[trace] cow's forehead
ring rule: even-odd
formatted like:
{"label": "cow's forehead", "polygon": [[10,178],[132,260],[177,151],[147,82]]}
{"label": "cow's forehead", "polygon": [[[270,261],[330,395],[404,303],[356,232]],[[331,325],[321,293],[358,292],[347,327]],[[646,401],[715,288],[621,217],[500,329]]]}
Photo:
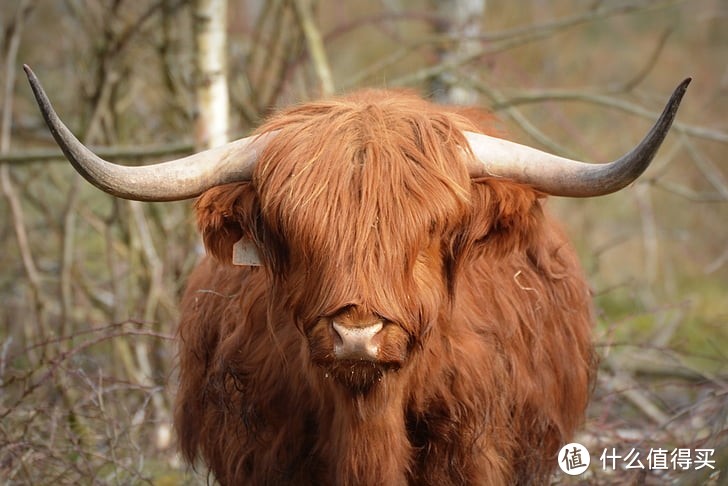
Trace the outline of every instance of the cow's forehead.
{"label": "cow's forehead", "polygon": [[[383,238],[398,238],[404,241],[421,240],[422,234],[460,219],[469,198],[469,188],[446,171],[437,171],[423,167],[428,162],[426,153],[416,153],[408,146],[379,142],[361,142],[355,139],[347,143],[321,149],[308,157],[293,153],[271,162],[277,164],[258,180],[258,190],[264,217],[279,224],[290,238],[297,234],[309,236],[304,241],[331,239],[354,249],[360,242],[372,243]],[[305,148],[306,142],[302,141],[298,147]],[[459,162],[455,160],[450,162],[454,166]]]}
{"label": "cow's forehead", "polygon": [[469,181],[461,149],[464,139],[455,119],[446,113],[422,109],[422,101],[411,107],[408,100],[388,98],[303,106],[270,123],[266,128],[278,130],[278,134],[262,153],[254,177],[264,213],[269,219],[285,226],[302,226],[299,230],[314,230],[318,227],[336,233],[336,228],[346,228],[349,233],[370,233],[372,228],[404,232],[416,228],[421,229],[443,220],[455,218],[467,204],[469,197]]}

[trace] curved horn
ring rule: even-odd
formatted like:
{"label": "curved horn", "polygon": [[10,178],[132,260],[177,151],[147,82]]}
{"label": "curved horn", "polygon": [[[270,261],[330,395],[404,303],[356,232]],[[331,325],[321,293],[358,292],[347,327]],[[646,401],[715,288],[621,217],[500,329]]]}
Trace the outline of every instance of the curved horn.
{"label": "curved horn", "polygon": [[615,161],[604,164],[591,164],[561,157],[519,144],[477,133],[464,132],[476,160],[469,167],[471,177],[504,177],[528,184],[545,193],[558,196],[581,197],[591,197],[612,193],[630,184],[647,168],[668,132],[691,78],[686,78],[675,90],[659,118],[644,139],[631,151]]}
{"label": "curved horn", "polygon": [[180,159],[147,166],[125,166],[112,163],[100,158],[81,143],[63,123],[56,113],[33,71],[24,65],[31,87],[43,116],[53,136],[69,161],[82,176],[101,190],[118,197],[142,201],[171,201],[192,198],[217,185],[250,179],[258,156],[273,133],[269,133],[248,137]]}

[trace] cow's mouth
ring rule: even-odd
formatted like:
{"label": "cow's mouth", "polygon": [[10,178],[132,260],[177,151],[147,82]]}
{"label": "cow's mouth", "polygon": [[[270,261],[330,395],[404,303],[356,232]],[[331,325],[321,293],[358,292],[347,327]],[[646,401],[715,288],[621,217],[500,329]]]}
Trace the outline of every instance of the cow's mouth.
{"label": "cow's mouth", "polygon": [[338,360],[328,364],[325,368],[325,375],[334,380],[354,394],[359,395],[364,395],[368,393],[380,383],[384,377],[386,373],[395,372],[401,367],[396,363],[379,362],[368,360]]}

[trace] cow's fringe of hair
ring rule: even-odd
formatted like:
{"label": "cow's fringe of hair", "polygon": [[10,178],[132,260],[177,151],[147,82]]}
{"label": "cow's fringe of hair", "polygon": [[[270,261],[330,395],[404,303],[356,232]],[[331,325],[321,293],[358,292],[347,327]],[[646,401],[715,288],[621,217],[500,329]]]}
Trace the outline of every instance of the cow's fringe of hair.
{"label": "cow's fringe of hair", "polygon": [[[595,366],[591,340],[590,297],[573,250],[549,216],[543,213],[541,195],[525,186],[498,179],[469,180],[463,161],[468,155],[461,130],[478,130],[474,118],[429,104],[409,94],[366,91],[353,96],[295,107],[273,118],[260,131],[280,131],[262,154],[253,181],[210,189],[197,202],[198,222],[210,257],[192,274],[183,300],[180,330],[180,382],[175,419],[182,452],[190,463],[201,457],[221,484],[525,484],[545,482],[556,463],[556,452],[582,421]],[[369,393],[353,393],[311,362],[306,334],[318,317],[354,303],[395,321],[410,340],[408,361],[398,370],[384,373]],[[244,235],[258,243],[265,265],[261,268],[242,268],[229,265],[233,243]]]}

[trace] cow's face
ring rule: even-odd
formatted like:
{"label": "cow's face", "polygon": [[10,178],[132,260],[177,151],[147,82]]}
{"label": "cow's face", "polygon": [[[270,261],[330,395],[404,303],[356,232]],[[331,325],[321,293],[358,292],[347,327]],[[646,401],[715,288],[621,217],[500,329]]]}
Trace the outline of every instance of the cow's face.
{"label": "cow's face", "polygon": [[354,389],[364,391],[387,370],[401,368],[416,345],[437,320],[448,296],[448,255],[455,230],[467,214],[470,182],[458,148],[444,142],[450,134],[445,120],[399,117],[380,106],[367,106],[326,114],[341,121],[322,127],[312,118],[288,133],[284,127],[277,143],[262,155],[254,183],[259,201],[262,231],[260,239],[274,278],[274,292],[280,303],[279,312],[289,312],[305,336],[312,361],[330,375]]}
{"label": "cow's face", "polygon": [[261,155],[252,183],[218,187],[205,193],[198,202],[198,215],[209,252],[229,263],[232,244],[243,235],[256,242],[271,284],[270,314],[297,325],[313,364],[354,391],[365,392],[387,371],[405,366],[414,349],[423,344],[430,330],[449,311],[455,276],[463,249],[480,240],[495,226],[486,223],[476,236],[469,229],[474,221],[494,221],[487,213],[473,218],[474,205],[492,204],[497,197],[469,179],[463,159],[463,139],[448,115],[409,107],[365,104],[310,105],[286,114],[286,124],[268,127],[280,132]]}
{"label": "cow's face", "polygon": [[289,114],[275,141],[261,155],[253,183],[210,189],[197,204],[208,250],[222,259],[229,259],[231,242],[244,234],[257,242],[264,266],[271,277],[271,310],[294,322],[304,336],[312,362],[352,388],[364,391],[386,370],[403,366],[412,350],[437,319],[448,293],[448,257],[454,232],[467,213],[470,182],[457,145],[445,143],[455,132],[444,115],[429,120],[428,114],[414,110],[408,115],[393,113],[397,107],[314,106],[301,113],[299,123],[290,123],[296,117]]}
{"label": "cow's face", "polygon": [[[316,196],[296,190],[275,191],[276,202],[289,216],[276,211],[262,213],[267,236],[265,245],[278,250],[266,258],[274,271],[274,292],[279,303],[278,312],[289,312],[307,339],[311,360],[333,376],[357,389],[366,389],[387,369],[397,369],[405,363],[412,348],[437,319],[447,296],[447,240],[453,229],[448,223],[462,220],[458,200],[450,194],[449,200],[438,205],[431,200],[438,194],[398,194],[391,181],[380,178],[366,190],[359,187],[368,175],[358,174],[341,187],[334,173],[332,179],[318,178],[317,183],[321,190]],[[355,195],[364,192],[371,198],[365,201]],[[265,201],[269,193],[261,191],[261,199]],[[303,182],[300,189],[311,186]]]}

